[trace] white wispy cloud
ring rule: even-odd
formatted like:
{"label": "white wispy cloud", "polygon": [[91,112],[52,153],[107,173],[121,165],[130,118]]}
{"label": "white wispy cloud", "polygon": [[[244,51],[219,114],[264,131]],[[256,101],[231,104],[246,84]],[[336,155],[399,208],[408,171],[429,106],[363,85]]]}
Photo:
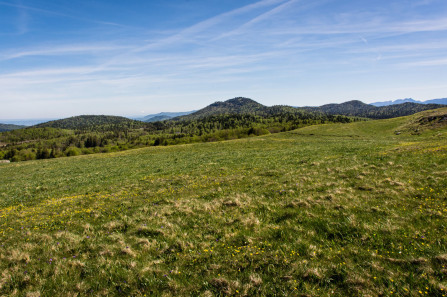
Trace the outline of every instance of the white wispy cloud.
{"label": "white wispy cloud", "polygon": [[392,25],[390,28],[382,28],[386,32],[412,33],[419,32],[426,32],[447,31],[447,18],[441,18],[439,19],[429,19],[413,21],[408,22],[404,22],[397,24]]}
{"label": "white wispy cloud", "polygon": [[22,78],[29,77],[44,77],[51,76],[70,75],[74,74],[76,75],[88,73],[92,71],[93,67],[69,67],[67,68],[45,68],[37,70],[21,71],[13,72],[6,74],[0,75],[0,79],[4,78],[13,77],[18,77]]}
{"label": "white wispy cloud", "polygon": [[25,10],[38,12],[48,14],[52,14],[56,15],[65,16],[65,15],[60,13],[43,9],[33,7],[24,5],[20,3],[12,3],[1,1],[0,2],[0,6],[5,6],[12,7]]}
{"label": "white wispy cloud", "polygon": [[[128,64],[139,59],[143,61],[146,54],[151,56],[151,52],[165,48],[181,47],[189,43],[197,43],[196,46],[201,47],[208,46],[213,47],[222,55],[222,59],[231,63],[235,63],[230,54],[215,43],[214,37],[220,32],[230,30],[226,27],[234,27],[237,22],[233,22],[238,18],[245,19],[243,16],[250,17],[251,13],[256,12],[261,12],[258,20],[252,20],[254,23],[261,22],[262,19],[266,20],[267,18],[279,13],[284,10],[290,5],[300,1],[296,0],[263,0],[226,12],[220,14],[199,22],[163,38],[153,40],[145,45],[141,46],[137,45],[133,48],[110,59],[106,62],[99,65],[94,71],[103,71],[113,65],[122,65],[125,60],[124,64]],[[194,57],[189,56],[176,59],[177,65],[182,64],[186,61],[194,60]],[[199,58],[198,64],[203,64],[203,56]],[[238,47],[239,45],[235,45],[234,49]]]}
{"label": "white wispy cloud", "polygon": [[280,28],[274,28],[274,30],[268,30],[266,33],[270,35],[295,35],[316,34],[321,35],[344,34],[351,34],[374,33],[380,34],[387,33],[395,33],[404,34],[422,32],[428,32],[447,31],[447,18],[440,18],[438,19],[428,19],[424,20],[400,22],[396,21],[385,21],[379,22],[376,20],[372,21],[368,21],[344,23],[327,23],[315,25],[313,24],[303,24],[300,26],[292,26]]}
{"label": "white wispy cloud", "polygon": [[107,62],[99,66],[98,65],[98,70],[106,69],[108,66],[118,62],[123,59],[125,59],[134,54],[150,50],[154,50],[175,44],[176,45],[180,45],[185,42],[189,43],[200,33],[208,30],[221,24],[226,21],[230,20],[239,15],[251,12],[255,10],[285,2],[287,0],[263,0],[226,12],[220,14],[199,22],[177,32],[167,37],[154,40],[143,46],[136,46],[127,52],[114,57]]}
{"label": "white wispy cloud", "polygon": [[0,53],[0,60],[8,60],[26,57],[31,56],[56,56],[60,55],[81,54],[101,54],[105,52],[119,51],[131,48],[129,46],[119,45],[107,45],[85,44],[80,45],[66,45],[46,47],[41,47],[31,48],[23,50],[15,50],[12,52],[11,50],[6,53]]}
{"label": "white wispy cloud", "polygon": [[402,52],[412,52],[421,53],[421,50],[424,54],[427,51],[432,51],[447,50],[447,42],[440,40],[439,41],[421,42],[408,42],[390,45],[375,45],[374,48],[354,49],[347,50],[352,53],[366,52],[370,51],[391,52],[389,53]]}
{"label": "white wispy cloud", "polygon": [[138,52],[161,47],[169,44],[182,42],[184,41],[188,41],[195,35],[199,33],[207,30],[233,18],[239,15],[251,12],[251,11],[285,2],[287,0],[263,0],[226,12],[220,14],[199,22],[184,29],[180,30],[180,32],[173,34],[173,35],[134,49],[133,52]]}
{"label": "white wispy cloud", "polygon": [[409,5],[412,5],[414,7],[424,6],[432,4],[435,0],[421,0],[419,1],[411,1],[413,2]]}
{"label": "white wispy cloud", "polygon": [[[213,40],[217,40],[237,35],[246,34],[251,30],[249,29],[257,24],[269,21],[270,20],[279,14],[299,3],[301,5],[297,8],[295,6],[293,10],[295,13],[320,5],[322,3],[328,1],[311,1],[313,2],[298,0],[289,0],[274,7],[247,21],[237,28],[233,30],[224,33],[213,39]],[[282,18],[278,17],[276,18],[280,20]],[[276,31],[276,29],[271,28]]]}
{"label": "white wispy cloud", "polygon": [[422,60],[418,61],[410,62],[405,62],[400,65],[409,67],[408,66],[412,67],[416,66],[420,67],[419,66],[425,67],[424,66],[428,67],[429,66],[443,66],[447,65],[447,58],[441,58],[439,59]]}
{"label": "white wispy cloud", "polygon": [[[0,98],[35,101],[74,102],[93,100],[102,104],[109,98],[116,104],[124,98],[130,102],[149,102],[158,98],[192,99],[194,94],[224,99],[226,95],[273,94],[273,90],[291,98],[296,94],[328,94],[326,90],[311,90],[312,86],[319,86],[323,81],[327,89],[343,89],[360,82],[355,94],[361,94],[371,81],[383,80],[392,73],[394,78],[402,70],[416,69],[425,73],[442,69],[447,63],[445,56],[447,45],[443,38],[447,29],[447,18],[441,14],[426,15],[410,9],[403,15],[372,4],[367,10],[353,0],[355,8],[339,5],[337,0],[262,0],[211,16],[177,29],[147,22],[148,27],[134,30],[132,22],[127,20],[129,25],[101,19],[88,19],[80,14],[66,15],[69,8],[62,5],[57,12],[0,0],[0,6],[13,7],[29,16],[22,21],[22,32],[32,28],[30,24],[40,17],[44,20],[69,17],[83,26],[71,27],[72,33],[56,41],[53,34],[47,39],[11,46],[5,43],[0,51]],[[372,84],[377,95],[387,89]],[[101,40],[93,39],[93,32],[101,32]],[[439,2],[428,2],[421,0],[420,5],[434,5]],[[362,81],[359,77],[374,77]],[[20,21],[15,26],[18,32]],[[352,80],[353,84],[343,84]]]}
{"label": "white wispy cloud", "polygon": [[[19,12],[17,20],[17,30],[18,30],[17,34],[21,35],[27,33],[29,29],[28,30],[29,22],[29,16],[27,12],[27,11],[22,8],[18,8]],[[20,1],[17,2],[20,3]]]}
{"label": "white wispy cloud", "polygon": [[[20,12],[21,21],[20,25],[27,25],[28,12],[43,14],[49,16],[57,17],[76,20],[84,22],[93,23],[103,25],[118,27],[130,29],[140,29],[142,28],[117,23],[104,20],[93,19],[89,19],[84,17],[77,16],[72,14],[49,10],[47,9],[43,9],[27,5],[24,5],[20,2],[16,3],[12,3],[0,1],[0,6],[5,6],[17,8]],[[26,16],[26,19],[23,17]]]}

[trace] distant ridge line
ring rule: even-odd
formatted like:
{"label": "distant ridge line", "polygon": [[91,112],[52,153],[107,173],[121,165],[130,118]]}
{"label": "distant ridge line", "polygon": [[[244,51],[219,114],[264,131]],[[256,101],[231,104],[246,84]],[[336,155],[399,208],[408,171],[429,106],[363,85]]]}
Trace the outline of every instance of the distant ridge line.
{"label": "distant ridge line", "polygon": [[447,105],[447,98],[433,99],[422,101],[415,100],[411,98],[406,98],[404,99],[399,99],[387,101],[385,101],[370,103],[371,105],[379,107],[382,106],[386,106],[398,104],[407,103],[429,104],[440,104]]}

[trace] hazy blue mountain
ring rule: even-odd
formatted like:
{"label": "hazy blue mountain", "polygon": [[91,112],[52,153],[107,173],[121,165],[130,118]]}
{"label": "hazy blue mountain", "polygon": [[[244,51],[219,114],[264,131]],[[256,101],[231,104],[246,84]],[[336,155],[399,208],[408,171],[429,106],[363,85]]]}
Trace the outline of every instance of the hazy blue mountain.
{"label": "hazy blue mountain", "polygon": [[180,116],[188,115],[197,111],[195,110],[191,111],[181,112],[162,112],[155,114],[150,114],[143,117],[135,118],[131,118],[133,119],[146,122],[152,122],[164,120],[169,119]]}
{"label": "hazy blue mountain", "polygon": [[0,123],[0,132],[3,132],[15,130],[25,128],[28,126],[18,125],[10,124],[6,124]]}
{"label": "hazy blue mountain", "polygon": [[172,116],[164,115],[158,115],[160,116],[155,116],[150,118],[144,121],[147,122],[155,122],[159,121],[168,120],[173,118]]}
{"label": "hazy blue mountain", "polygon": [[47,118],[45,119],[18,119],[4,120],[0,119],[0,123],[7,124],[17,125],[22,126],[31,126],[46,122],[56,120],[58,119],[52,118]]}
{"label": "hazy blue mountain", "polygon": [[429,104],[441,104],[446,105],[447,103],[447,98],[435,99],[428,100],[424,101],[421,101],[415,100],[411,98],[407,98],[403,99],[399,99],[390,101],[377,102],[371,103],[371,105],[379,107],[382,106],[387,106],[396,104],[409,103]]}
{"label": "hazy blue mountain", "polygon": [[427,100],[422,103],[426,104],[440,104],[447,105],[447,98],[439,98],[441,99],[437,99]]}

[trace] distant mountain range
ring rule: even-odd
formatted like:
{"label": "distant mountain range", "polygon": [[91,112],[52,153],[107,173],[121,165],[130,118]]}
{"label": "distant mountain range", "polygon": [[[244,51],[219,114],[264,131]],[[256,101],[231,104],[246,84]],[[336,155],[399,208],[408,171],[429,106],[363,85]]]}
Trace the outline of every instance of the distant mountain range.
{"label": "distant mountain range", "polygon": [[[142,122],[150,123],[167,120],[173,120],[177,121],[186,120],[200,120],[211,116],[234,115],[248,115],[266,117],[289,114],[303,118],[313,117],[318,114],[323,115],[336,115],[360,117],[374,119],[382,119],[410,115],[424,110],[433,109],[444,107],[441,103],[447,104],[447,98],[428,100],[423,102],[414,100],[410,98],[391,101],[379,102],[368,104],[355,100],[346,102],[339,104],[328,104],[317,107],[294,107],[282,105],[278,105],[269,107],[261,104],[251,99],[242,97],[238,97],[224,101],[219,101],[211,104],[197,111],[177,112],[163,112],[155,114],[151,114],[137,120],[116,116],[99,116],[89,115],[79,116],[37,124],[35,127],[48,127],[66,129],[89,129],[93,126],[103,126],[102,130],[107,130],[114,126],[133,128],[138,128],[145,127]],[[25,125],[0,124],[0,131],[7,131],[24,128]]]}
{"label": "distant mountain range", "polygon": [[82,115],[43,123],[30,127],[21,127],[6,125],[0,126],[13,131],[0,132],[0,159],[7,159],[11,161],[22,161],[38,159],[44,159],[102,152],[119,151],[138,147],[183,144],[198,142],[209,142],[236,139],[294,130],[306,126],[333,123],[346,123],[371,119],[383,119],[410,115],[424,110],[445,107],[445,105],[433,104],[421,104],[409,102],[378,107],[358,101],[350,101],[339,104],[329,104],[318,107],[295,107],[280,105],[268,107],[248,98],[239,97],[228,100],[215,102],[197,111],[172,118],[173,113],[169,114],[170,119],[159,121],[154,120],[164,119],[166,115],[156,115],[148,119],[156,122],[146,122],[134,120],[125,117],[100,115]]}
{"label": "distant mountain range", "polygon": [[223,115],[248,114],[262,116],[269,116],[283,114],[294,114],[301,113],[304,118],[306,114],[313,113],[331,115],[338,115],[359,117],[375,119],[382,119],[410,115],[422,111],[442,107],[445,105],[431,104],[421,104],[409,102],[405,103],[379,107],[364,103],[357,100],[350,101],[339,104],[329,104],[318,107],[294,107],[282,105],[278,105],[269,107],[263,105],[249,98],[238,97],[223,102],[219,101],[188,115],[175,118],[175,120],[196,120],[210,116]]}
{"label": "distant mountain range", "polygon": [[[318,107],[297,107],[297,110],[319,112],[326,113],[335,115],[335,114],[373,118],[383,118],[408,115],[425,110],[439,108],[435,104],[447,105],[447,98],[422,101],[417,101],[410,98],[391,101],[377,102],[368,104],[355,100],[346,102],[339,104],[329,104]],[[269,107],[263,105],[251,99],[242,97],[237,97],[224,101],[218,101],[209,105],[206,107],[196,111],[178,112],[163,112],[156,114],[151,114],[141,118],[133,118],[145,122],[153,122],[172,119],[177,119],[190,120],[202,118],[211,115],[234,114],[252,114],[263,115],[278,112],[290,111],[296,107],[280,105]],[[391,106],[389,105],[399,105],[392,108],[387,108],[377,109],[377,107]],[[399,106],[405,103],[413,103],[409,105]],[[428,106],[417,106],[422,104]]]}
{"label": "distant mountain range", "polygon": [[195,112],[195,110],[191,111],[181,112],[163,112],[155,114],[146,115],[145,117],[135,118],[132,119],[137,120],[145,122],[153,122],[171,119],[177,117],[187,115]]}
{"label": "distant mountain range", "polygon": [[370,104],[378,107],[383,106],[387,106],[396,104],[409,103],[428,104],[440,104],[447,105],[447,98],[435,99],[428,100],[424,101],[421,101],[415,100],[411,98],[407,98],[405,99],[399,99],[392,101],[387,101],[370,103]]}
{"label": "distant mountain range", "polygon": [[0,123],[5,124],[9,124],[21,126],[31,126],[46,122],[54,120],[58,120],[55,118],[46,118],[44,119],[20,119],[2,120],[0,118]]}
{"label": "distant mountain range", "polygon": [[338,104],[329,104],[318,107],[303,107],[302,109],[310,111],[321,112],[326,114],[337,115],[354,116],[375,119],[383,119],[404,116],[410,115],[421,111],[443,107],[446,105],[434,104],[422,104],[410,102],[399,104],[380,106],[374,106],[370,104],[366,104],[358,100],[354,100]]}

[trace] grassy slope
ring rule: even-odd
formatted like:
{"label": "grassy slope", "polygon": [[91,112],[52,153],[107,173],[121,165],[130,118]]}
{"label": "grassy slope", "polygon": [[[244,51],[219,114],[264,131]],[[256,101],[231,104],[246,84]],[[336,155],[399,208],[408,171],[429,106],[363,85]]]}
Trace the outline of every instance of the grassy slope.
{"label": "grassy slope", "polygon": [[0,165],[0,295],[21,295],[25,292],[46,296],[101,295],[186,295],[257,295],[368,296],[397,294],[404,296],[446,296],[447,276],[447,236],[445,232],[447,209],[447,129],[423,130],[421,135],[393,134],[397,130],[404,130],[418,116],[340,125],[327,125],[308,127],[290,132],[235,141],[167,147],[154,147],[112,154],[94,155]]}

